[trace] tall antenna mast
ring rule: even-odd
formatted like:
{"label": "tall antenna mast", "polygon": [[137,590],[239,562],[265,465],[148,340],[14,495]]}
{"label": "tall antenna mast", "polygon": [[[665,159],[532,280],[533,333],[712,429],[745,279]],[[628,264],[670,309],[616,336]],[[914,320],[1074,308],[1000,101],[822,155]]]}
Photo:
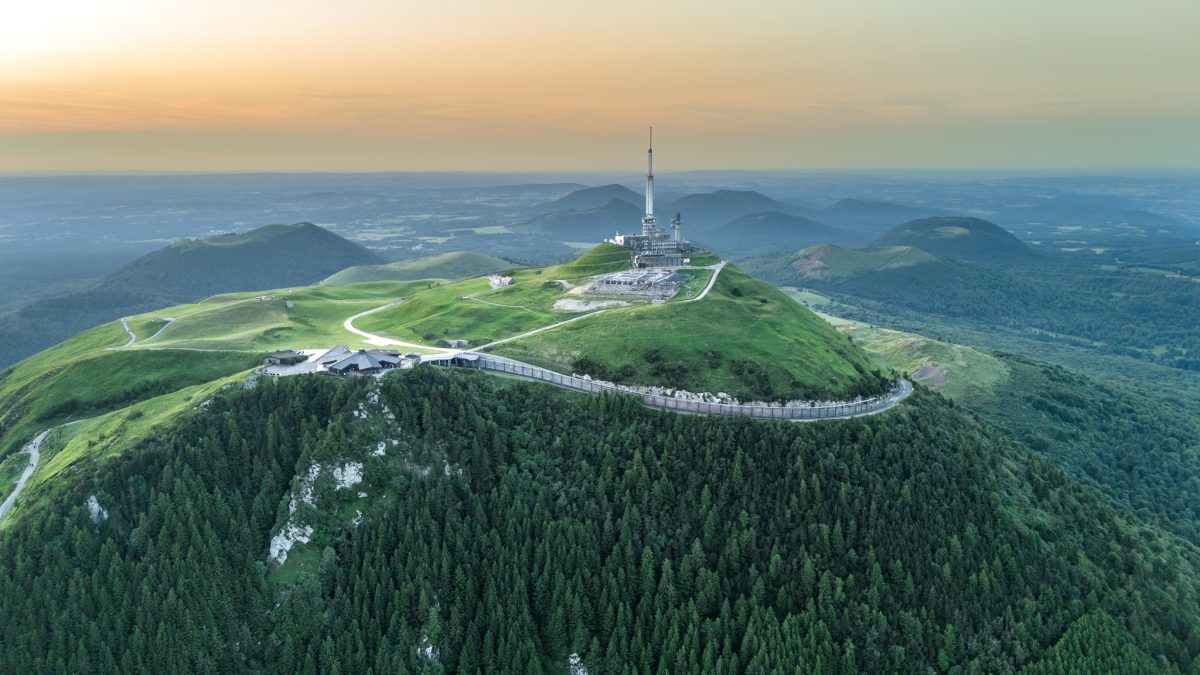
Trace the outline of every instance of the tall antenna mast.
{"label": "tall antenna mast", "polygon": [[643,235],[649,235],[654,234],[657,229],[656,220],[653,213],[653,129],[651,125],[649,134],[648,165],[645,193],[646,203],[646,212],[643,218]]}

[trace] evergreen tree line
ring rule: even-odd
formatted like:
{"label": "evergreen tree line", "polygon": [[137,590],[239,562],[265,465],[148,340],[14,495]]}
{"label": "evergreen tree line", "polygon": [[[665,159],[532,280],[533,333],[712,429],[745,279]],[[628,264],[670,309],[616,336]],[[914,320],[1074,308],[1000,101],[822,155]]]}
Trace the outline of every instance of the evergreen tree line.
{"label": "evergreen tree line", "polygon": [[[380,498],[361,523],[313,540],[322,550],[315,571],[272,575],[265,560],[271,533],[286,518],[289,487],[298,471],[361,440],[353,412],[370,384],[301,376],[215,397],[203,412],[139,449],[67,473],[67,479],[29,495],[38,502],[8,526],[0,544],[0,669],[5,672],[565,672],[569,655],[578,654],[591,673],[711,673],[1004,672],[1032,666],[1039,673],[1073,672],[1070,655],[1092,641],[1117,664],[1187,667],[1197,652],[1196,554],[1151,528],[1125,520],[1102,499],[935,395],[922,392],[888,415],[836,423],[794,424],[678,415],[645,409],[630,398],[588,397],[469,373],[419,369],[384,378],[380,391],[410,452],[404,462],[448,467],[428,473],[369,463],[365,482]],[[95,524],[84,503],[94,494],[108,510],[108,519]]]}

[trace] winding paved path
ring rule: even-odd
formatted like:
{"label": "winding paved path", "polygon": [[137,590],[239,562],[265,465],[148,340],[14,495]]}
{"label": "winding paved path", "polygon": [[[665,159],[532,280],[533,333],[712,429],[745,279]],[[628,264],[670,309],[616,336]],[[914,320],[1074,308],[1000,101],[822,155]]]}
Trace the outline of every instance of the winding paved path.
{"label": "winding paved path", "polygon": [[30,454],[30,460],[11,493],[0,506],[0,522],[2,522],[12,508],[27,482],[36,469],[40,459],[40,448],[52,429],[46,429],[33,438],[22,450]]}
{"label": "winding paved path", "polygon": [[128,321],[128,317],[122,317],[120,320],[121,326],[129,337],[129,341],[123,346],[126,347],[147,342],[157,337],[177,319],[173,317],[163,317],[164,324],[155,333],[139,342],[136,335],[129,326]]}
{"label": "winding paved path", "polygon": [[443,348],[396,340],[367,332],[354,327],[353,322],[362,317],[389,309],[404,301],[400,300],[354,315],[345,320],[343,324],[344,329],[361,337],[369,344],[380,346],[396,346],[441,352],[447,352],[456,351]]}
{"label": "winding paved path", "polygon": [[723,260],[715,265],[707,267],[707,269],[712,269],[713,273],[706,286],[697,297],[681,301],[683,303],[695,302],[704,298],[714,286],[719,274],[726,264],[726,261]]}

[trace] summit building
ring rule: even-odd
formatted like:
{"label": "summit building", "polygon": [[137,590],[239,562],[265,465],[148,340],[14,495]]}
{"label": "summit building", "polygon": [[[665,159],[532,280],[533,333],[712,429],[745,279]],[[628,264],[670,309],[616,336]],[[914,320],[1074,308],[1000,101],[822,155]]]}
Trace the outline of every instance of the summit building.
{"label": "summit building", "polygon": [[612,242],[632,249],[632,263],[634,268],[678,267],[686,265],[690,262],[685,256],[692,248],[691,243],[681,238],[681,215],[677,211],[671,223],[671,233],[660,226],[653,210],[653,130],[651,126],[645,193],[645,214],[642,219],[641,233],[616,233]]}

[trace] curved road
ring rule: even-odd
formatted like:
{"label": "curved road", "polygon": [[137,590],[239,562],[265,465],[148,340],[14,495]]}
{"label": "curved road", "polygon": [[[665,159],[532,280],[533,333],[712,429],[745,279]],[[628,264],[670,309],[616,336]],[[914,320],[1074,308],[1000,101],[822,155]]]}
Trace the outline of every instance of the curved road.
{"label": "curved road", "polygon": [[708,266],[707,269],[712,269],[713,273],[707,285],[697,297],[682,301],[682,303],[694,302],[704,298],[714,286],[718,276],[726,264],[726,261],[723,260],[716,264],[717,265]]}
{"label": "curved road", "polygon": [[129,346],[134,344],[137,340],[136,334],[130,329],[128,322],[128,317],[121,317],[120,322],[122,327],[129,337],[129,341],[123,346]]}
{"label": "curved road", "polygon": [[[124,346],[130,346],[139,342],[136,335],[129,326],[128,321],[128,317],[122,317],[120,320],[121,326],[129,337],[129,341]],[[152,340],[159,335],[177,319],[173,317],[163,317],[164,324],[152,335],[140,341],[142,343]]]}
{"label": "curved road", "polygon": [[40,459],[40,448],[52,429],[46,429],[40,433],[23,448],[22,452],[29,452],[30,460],[11,493],[0,506],[0,522],[4,519],[12,508],[17,498],[36,469]]}
{"label": "curved road", "polygon": [[378,346],[396,346],[441,352],[456,351],[443,348],[424,345],[391,339],[358,329],[353,326],[354,321],[365,316],[389,309],[404,301],[393,301],[385,305],[356,314],[346,319],[343,324],[343,328],[348,331],[364,338],[367,343]]}

